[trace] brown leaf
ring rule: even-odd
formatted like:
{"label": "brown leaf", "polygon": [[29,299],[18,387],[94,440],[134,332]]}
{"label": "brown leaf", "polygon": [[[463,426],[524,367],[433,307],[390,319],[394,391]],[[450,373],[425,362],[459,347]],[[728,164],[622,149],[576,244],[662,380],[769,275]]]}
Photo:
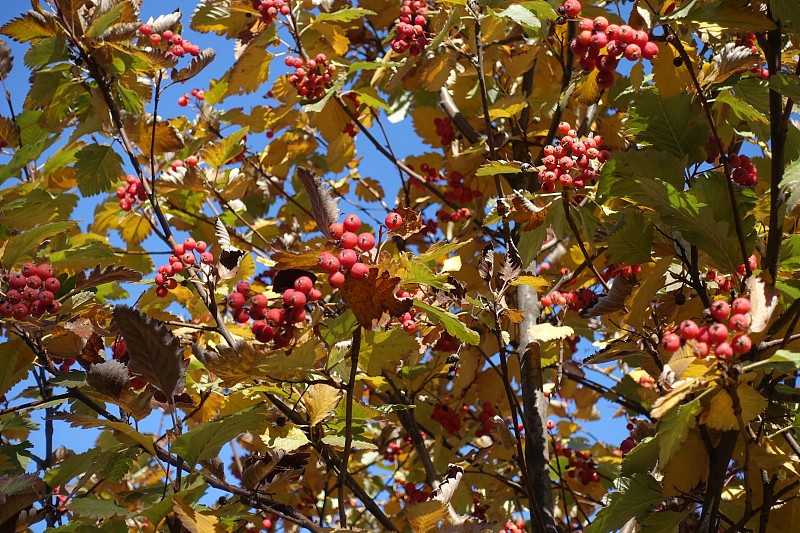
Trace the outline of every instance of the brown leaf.
{"label": "brown leaf", "polygon": [[180,341],[160,322],[145,315],[139,311],[125,305],[119,305],[114,308],[112,324],[124,338],[130,358],[129,366],[130,372],[148,381],[170,398],[183,391],[187,364],[183,359]]}
{"label": "brown leaf", "polygon": [[313,269],[318,267],[317,261],[321,252],[326,251],[335,252],[334,245],[327,245],[323,247],[315,248],[308,248],[300,252],[291,252],[281,247],[276,245],[272,258],[277,264],[273,267],[277,270],[293,269]]}
{"label": "brown leaf", "polygon": [[491,280],[494,274],[494,253],[492,244],[486,244],[481,253],[478,263],[478,272],[481,278],[485,281]]}
{"label": "brown leaf", "polygon": [[403,225],[392,233],[392,234],[405,239],[421,231],[424,226],[421,216],[416,211],[399,205],[394,211],[403,217]]}
{"label": "brown leaf", "polygon": [[547,215],[547,208],[538,207],[528,199],[520,191],[516,191],[497,202],[497,211],[500,216],[520,224],[524,224],[523,230],[530,231],[540,226],[544,221]]}
{"label": "brown leaf", "polygon": [[[10,478],[5,476],[0,479],[0,524],[4,524],[20,514],[21,512],[29,507],[43,496],[47,488],[42,480],[32,474],[25,474]],[[16,527],[11,527],[10,531],[15,531]]]}
{"label": "brown leaf", "polygon": [[103,339],[99,334],[92,332],[81,352],[77,357],[77,361],[85,368],[92,364],[101,363],[105,360],[105,345]]}
{"label": "brown leaf", "polygon": [[409,299],[400,300],[394,295],[400,282],[400,278],[391,276],[387,271],[380,272],[374,267],[370,269],[368,279],[356,279],[349,275],[341,289],[342,298],[346,305],[352,310],[358,321],[363,327],[371,329],[386,324],[392,316],[401,316],[411,308],[413,301]]}
{"label": "brown leaf", "polygon": [[337,221],[340,215],[340,211],[338,207],[338,202],[332,198],[328,189],[316,175],[310,170],[303,167],[297,167],[297,174],[304,189],[311,203],[311,211],[317,225],[318,230],[329,239],[328,227],[333,223]]}
{"label": "brown leaf", "polygon": [[209,64],[214,60],[216,53],[212,48],[206,48],[200,52],[200,54],[193,58],[189,66],[179,70],[173,69],[170,76],[174,82],[183,82],[192,78],[198,74]]}
{"label": "brown leaf", "polygon": [[623,309],[627,299],[631,294],[636,284],[634,282],[622,277],[618,277],[612,285],[608,293],[600,297],[595,304],[587,309],[581,310],[580,317],[589,317],[600,316],[610,314]]}
{"label": "brown leaf", "polygon": [[130,387],[130,378],[127,366],[115,360],[109,360],[98,364],[94,364],[90,366],[86,374],[86,379],[87,383],[101,394],[117,399],[121,397],[124,391]]}
{"label": "brown leaf", "polygon": [[4,80],[10,72],[13,66],[13,57],[10,49],[7,44],[5,40],[0,38],[0,80]]}
{"label": "brown leaf", "polygon": [[85,272],[79,272],[76,277],[75,290],[78,291],[91,287],[95,287],[110,282],[132,282],[142,280],[142,274],[129,268],[122,266],[117,266],[111,265],[101,269],[101,265],[96,265],[88,274]]}

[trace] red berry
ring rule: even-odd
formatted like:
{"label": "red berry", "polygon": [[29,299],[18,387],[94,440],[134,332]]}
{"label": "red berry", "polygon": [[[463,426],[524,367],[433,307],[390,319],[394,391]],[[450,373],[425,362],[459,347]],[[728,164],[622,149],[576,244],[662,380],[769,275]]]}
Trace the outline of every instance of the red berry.
{"label": "red berry", "polygon": [[51,265],[47,264],[42,264],[37,267],[37,275],[44,281],[54,276],[54,270]]}
{"label": "red berry", "polygon": [[407,320],[403,322],[402,326],[403,330],[409,333],[413,333],[415,331],[416,327],[416,322],[413,320]]}
{"label": "red berry", "polygon": [[26,277],[20,272],[12,272],[9,276],[9,285],[11,288],[18,289],[24,288],[26,285]]}
{"label": "red berry", "polygon": [[237,310],[233,312],[234,320],[238,323],[242,324],[247,322],[250,320],[250,316],[249,309],[245,307]]}
{"label": "red berry", "polygon": [[186,164],[190,167],[194,167],[198,164],[199,160],[197,156],[193,155],[191,155],[186,158]]}
{"label": "red berry", "polygon": [[294,289],[304,294],[308,295],[313,287],[313,282],[309,277],[305,276],[301,276],[295,280],[294,285]]}
{"label": "red berry", "polygon": [[293,307],[302,307],[306,304],[307,300],[306,295],[299,291],[292,289],[287,289],[283,294],[283,301],[286,306]]}
{"label": "red berry", "polygon": [[182,261],[188,265],[192,265],[195,261],[195,257],[193,253],[189,251],[186,251],[181,257]]}
{"label": "red berry", "polygon": [[680,325],[679,330],[682,337],[687,340],[691,340],[696,338],[699,334],[700,330],[698,326],[694,321],[690,320],[684,320]]}
{"label": "red berry", "polygon": [[253,323],[252,328],[251,328],[256,338],[260,342],[265,343],[269,342],[273,339],[274,331],[270,325],[263,321],[258,321]]}
{"label": "red berry", "polygon": [[715,355],[720,359],[726,360],[731,358],[733,354],[733,350],[730,344],[726,342],[722,342],[715,347]]}
{"label": "red berry", "polygon": [[155,33],[157,34],[152,34],[149,36],[149,40],[151,44],[155,46],[159,45],[162,39],[162,35]]}
{"label": "red berry", "polygon": [[29,307],[24,303],[19,303],[15,305],[14,304],[12,313],[13,317],[17,319],[22,319],[26,317],[29,313]]}
{"label": "red berry", "polygon": [[190,251],[194,250],[196,246],[196,240],[190,237],[187,237],[184,241],[183,246],[185,251]]}
{"label": "red berry", "polygon": [[344,230],[348,232],[357,232],[361,225],[361,220],[356,214],[350,214],[345,217],[343,224]]}
{"label": "red berry", "polygon": [[244,306],[245,302],[245,297],[243,293],[235,292],[229,296],[227,300],[228,306],[234,309],[240,309]]}
{"label": "red berry", "polygon": [[698,358],[704,358],[708,355],[709,351],[709,345],[704,342],[697,342],[693,348],[693,354]]}
{"label": "red berry", "polygon": [[331,239],[336,240],[341,239],[345,231],[343,224],[339,223],[333,223],[328,227],[328,232]]}
{"label": "red berry", "polygon": [[308,298],[313,301],[318,300],[322,297],[322,293],[319,289],[313,288],[312,288],[308,295]]}
{"label": "red berry", "polygon": [[148,36],[152,34],[152,26],[148,24],[141,24],[139,28],[139,32],[143,35]]}
{"label": "red berry", "polygon": [[747,330],[750,326],[751,322],[751,318],[749,314],[734,314],[730,319],[729,324],[733,330],[742,332]]}
{"label": "red berry", "polygon": [[184,107],[188,106],[189,100],[184,96],[182,96],[178,98],[177,102],[179,106]]}
{"label": "red berry", "polygon": [[[304,322],[307,314],[305,309],[301,307],[294,307],[289,309],[286,315],[286,322],[293,324]],[[303,297],[302,293],[300,293]]]}
{"label": "red berry", "polygon": [[547,423],[547,429],[549,430],[553,430],[555,426],[555,424],[553,420],[549,420],[548,418]]}
{"label": "red berry", "polygon": [[724,324],[720,323],[715,323],[708,327],[708,337],[711,344],[718,344],[724,342],[727,338],[729,333],[728,329]]}
{"label": "red berry", "polygon": [[350,273],[354,278],[359,279],[367,279],[369,275],[369,267],[363,263],[359,262],[355,262],[350,269]]}
{"label": "red berry", "polygon": [[358,260],[358,254],[354,250],[350,249],[345,249],[339,252],[338,261],[342,268],[349,270]]}
{"label": "red berry", "polygon": [[745,314],[749,312],[751,308],[751,304],[749,298],[739,297],[734,300],[731,307],[733,314]]}
{"label": "red berry", "polygon": [[329,252],[323,252],[320,256],[318,263],[323,270],[329,273],[334,273],[338,271],[340,266],[340,262],[338,258]]}
{"label": "red berry", "polygon": [[395,212],[391,212],[385,217],[384,223],[389,230],[394,231],[400,228],[403,224],[403,220],[402,216]]}
{"label": "red berry", "polygon": [[337,271],[330,274],[328,279],[331,286],[337,288],[343,285],[345,281],[345,277],[343,273]]}
{"label": "red berry", "polygon": [[52,277],[45,280],[44,285],[45,290],[47,290],[53,293],[57,293],[60,288],[60,282],[56,277]]}
{"label": "red berry", "polygon": [[365,232],[358,235],[357,244],[358,248],[365,252],[371,250],[375,245],[375,237],[372,233]]}
{"label": "red berry", "polygon": [[207,243],[204,241],[197,241],[195,245],[195,251],[201,254],[207,250]]}
{"label": "red berry", "polygon": [[267,313],[266,317],[269,324],[276,326],[283,324],[285,316],[285,310],[278,308],[271,308]]}
{"label": "red berry", "polygon": [[[174,255],[170,257],[169,262],[173,262],[178,261],[177,256],[181,256],[185,252],[183,244],[177,244],[173,246],[173,251]],[[172,257],[176,257],[176,261],[173,261]]]}
{"label": "red berry", "polygon": [[575,0],[567,0],[563,5],[565,13],[568,17],[576,17],[580,12],[582,6],[579,1]]}
{"label": "red berry", "polygon": [[658,56],[659,50],[658,44],[649,40],[642,48],[642,57],[647,60],[651,60]]}
{"label": "red berry", "polygon": [[23,264],[21,269],[22,273],[26,278],[37,274],[38,270],[36,265],[31,262],[27,262]]}
{"label": "red berry", "polygon": [[249,283],[245,281],[240,281],[236,286],[236,292],[237,292],[245,296],[246,296],[250,293],[251,287]]}
{"label": "red berry", "polygon": [[202,252],[200,256],[201,262],[204,264],[209,264],[213,263],[214,259],[214,255],[209,252]]}
{"label": "red berry", "polygon": [[735,353],[741,354],[749,352],[752,346],[752,342],[750,338],[746,335],[740,335],[733,338],[732,343],[732,348]]}
{"label": "red berry", "polygon": [[711,316],[716,320],[720,322],[724,321],[729,317],[730,313],[730,305],[726,301],[722,300],[716,300],[711,304],[710,309]]}
{"label": "red berry", "polygon": [[259,293],[252,296],[251,300],[254,307],[264,309],[268,306],[268,298],[264,295]]}
{"label": "red berry", "polygon": [[679,336],[673,333],[668,334],[663,336],[661,342],[662,346],[666,351],[670,352],[674,352],[678,350],[681,345],[681,341]]}
{"label": "red berry", "polygon": [[637,61],[641,57],[642,53],[641,48],[636,44],[632,43],[627,45],[625,49],[624,54],[625,58],[631,61]]}

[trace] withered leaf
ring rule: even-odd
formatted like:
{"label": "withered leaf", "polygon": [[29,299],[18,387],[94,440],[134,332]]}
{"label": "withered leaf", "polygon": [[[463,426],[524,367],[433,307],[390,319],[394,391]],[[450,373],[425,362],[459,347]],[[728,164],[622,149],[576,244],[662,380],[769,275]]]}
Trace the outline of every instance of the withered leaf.
{"label": "withered leaf", "polygon": [[109,360],[98,364],[94,364],[89,367],[86,376],[87,383],[101,394],[115,399],[119,399],[125,390],[129,389],[130,378],[127,366],[116,360]]}
{"label": "withered leaf", "polygon": [[112,325],[124,338],[130,358],[129,365],[130,372],[148,381],[169,399],[183,391],[185,383],[185,371],[188,364],[183,359],[180,341],[159,321],[148,317],[141,312],[126,305],[117,305],[113,311]]}
{"label": "withered leaf", "polygon": [[580,311],[580,317],[586,317],[601,316],[613,313],[621,310],[625,307],[625,303],[627,299],[631,294],[637,283],[622,277],[617,277],[610,289],[608,293],[600,297],[595,304],[588,308]]}
{"label": "withered leaf", "polygon": [[133,282],[141,280],[143,276],[140,272],[134,270],[127,267],[111,265],[103,268],[99,264],[87,273],[83,271],[76,274],[75,290],[78,291],[112,282]]}
{"label": "withered leaf", "polygon": [[212,48],[206,48],[193,58],[189,66],[179,70],[173,69],[170,76],[174,82],[183,82],[192,78],[198,74],[209,64],[214,60],[216,53]]}
{"label": "withered leaf", "polygon": [[217,270],[219,278],[224,280],[233,278],[237,272],[241,261],[246,253],[232,246],[230,236],[225,226],[218,217],[215,221],[215,234],[221,249],[218,260],[217,266]]}
{"label": "withered leaf", "polygon": [[315,173],[308,169],[303,167],[297,167],[297,175],[311,203],[311,212],[317,225],[319,231],[328,238],[330,239],[328,229],[331,224],[337,221],[340,215],[340,211],[338,207],[338,202],[333,199],[328,189]]}
{"label": "withered leaf", "polygon": [[399,206],[393,211],[402,216],[403,222],[401,227],[390,233],[405,239],[406,239],[422,230],[424,226],[422,218],[417,211],[401,206]]}
{"label": "withered leaf", "polygon": [[5,40],[0,38],[0,80],[4,80],[10,72],[13,66],[13,57],[10,49],[7,44]]}
{"label": "withered leaf", "polygon": [[393,277],[386,271],[379,272],[378,268],[372,267],[369,272],[369,276],[365,279],[356,279],[349,275],[341,289],[342,299],[355,315],[358,321],[363,327],[371,329],[385,325],[392,316],[401,316],[411,308],[413,301],[409,299],[400,300],[394,295],[400,282],[400,277]]}
{"label": "withered leaf", "polygon": [[264,355],[247,342],[243,341],[238,341],[231,347],[221,345],[216,347],[218,351],[205,349],[197,344],[192,344],[192,352],[206,367],[220,378],[227,387],[235,384],[252,380],[256,374],[255,367],[263,360]]}
{"label": "withered leaf", "polygon": [[492,244],[486,244],[481,253],[478,263],[478,272],[482,279],[487,282],[492,279],[494,272],[494,253]]}
{"label": "withered leaf", "polygon": [[503,198],[497,202],[497,214],[504,218],[523,225],[523,230],[528,231],[534,230],[543,223],[547,215],[547,208],[537,206],[523,195],[520,191],[514,191],[514,193]]}
{"label": "withered leaf", "polygon": [[275,270],[298,269],[309,269],[316,268],[318,264],[317,260],[321,252],[326,251],[335,252],[333,245],[329,245],[317,248],[308,248],[299,252],[291,252],[280,246],[276,245],[272,258],[276,263]]}
{"label": "withered leaf", "polygon": [[502,270],[500,275],[500,279],[507,282],[517,277],[520,273],[522,269],[522,264],[520,254],[512,240],[508,239],[506,242],[506,246],[507,250]]}

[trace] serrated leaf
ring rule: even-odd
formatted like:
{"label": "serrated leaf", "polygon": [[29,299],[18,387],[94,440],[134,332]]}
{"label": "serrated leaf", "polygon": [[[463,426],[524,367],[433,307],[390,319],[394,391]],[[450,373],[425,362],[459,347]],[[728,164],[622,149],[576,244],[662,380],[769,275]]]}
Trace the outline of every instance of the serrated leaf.
{"label": "serrated leaf", "polygon": [[555,326],[545,321],[544,323],[536,324],[529,328],[529,337],[531,341],[546,342],[566,338],[574,335],[574,329],[568,326]]}
{"label": "serrated leaf", "polygon": [[333,413],[342,398],[342,392],[341,390],[326,384],[313,384],[308,387],[303,397],[303,403],[307,412],[310,426],[314,426],[323,421]]}
{"label": "serrated leaf", "polygon": [[394,371],[400,362],[407,358],[411,359],[413,355],[419,354],[420,346],[417,340],[398,328],[393,328],[388,330],[375,332],[369,331],[364,334],[359,359],[359,365],[368,376],[380,376],[383,370]]}
{"label": "serrated leaf", "polygon": [[476,177],[487,176],[492,176],[497,174],[518,173],[522,172],[520,167],[521,163],[514,161],[512,162],[499,160],[497,161],[492,161],[479,167],[475,174]]}
{"label": "serrated leaf", "polygon": [[264,47],[269,43],[266,32],[263,37],[250,42],[227,73],[228,86],[226,92],[226,96],[248,94],[255,92],[265,82],[269,79],[270,66],[273,55],[267,52]]}
{"label": "serrated leaf", "polygon": [[75,166],[76,172],[75,178],[78,182],[78,187],[84,196],[91,196],[109,191],[116,182],[124,175],[122,157],[110,146],[92,144],[84,147],[75,154],[76,160]]}
{"label": "serrated leaf", "polygon": [[9,239],[2,256],[2,262],[5,267],[10,268],[17,265],[17,263],[25,259],[33,258],[37,249],[46,241],[53,237],[69,232],[77,227],[77,223],[73,221],[62,221],[37,226],[16,236]]}
{"label": "serrated leaf", "polygon": [[101,394],[114,398],[119,398],[123,392],[130,388],[130,378],[127,366],[114,359],[90,366],[87,372],[86,379],[87,383]]}
{"label": "serrated leaf", "polygon": [[95,287],[106,283],[117,282],[134,282],[139,281],[143,278],[141,273],[123,266],[110,265],[104,268],[97,264],[92,270],[87,273],[83,271],[79,272],[76,276],[74,290],[80,291],[90,287]]}
{"label": "serrated leaf", "polygon": [[182,349],[179,340],[159,321],[149,318],[141,312],[125,305],[119,305],[114,308],[112,324],[124,338],[130,358],[129,367],[132,374],[137,375],[148,381],[170,399],[184,390],[185,372],[187,364],[183,359]]}
{"label": "serrated leaf", "polygon": [[349,22],[363,17],[369,15],[378,15],[375,12],[364,8],[345,8],[337,11],[328,13],[324,12],[319,14],[314,21],[314,23],[329,22]]}
{"label": "serrated leaf", "polygon": [[625,213],[621,221],[621,227],[610,234],[608,238],[608,252],[611,262],[619,263],[623,262],[632,265],[651,262],[651,250],[653,239],[653,225],[647,221],[643,215],[637,211],[631,210]]}
{"label": "serrated leaf", "polygon": [[121,2],[112,6],[106,11],[94,18],[86,32],[86,36],[97,39],[109,29],[115,22],[124,22],[133,16],[133,7],[131,3],[125,2]]}
{"label": "serrated leaf", "polygon": [[425,303],[415,299],[413,304],[428,315],[428,318],[435,323],[437,323],[444,327],[447,333],[460,340],[469,344],[476,345],[480,343],[480,337],[479,333],[471,329],[450,312],[440,308],[434,307]]}
{"label": "serrated leaf", "polygon": [[593,522],[585,529],[586,533],[606,533],[619,530],[631,519],[641,516],[650,510],[662,500],[661,486],[650,474],[637,473],[629,478],[620,478],[615,483],[616,491],[612,492],[607,496],[608,504],[600,509]]}
{"label": "serrated leaf", "polygon": [[717,36],[724,31],[760,32],[775,29],[775,24],[767,16],[757,11],[756,8],[738,0],[721,0],[714,2],[706,2],[698,5],[681,18],[682,21],[696,23],[700,30]]}
{"label": "serrated leaf", "polygon": [[242,139],[248,132],[247,128],[243,128],[227,136],[218,143],[214,143],[209,145],[202,150],[200,155],[203,161],[215,170],[219,170],[224,165],[230,161],[242,151]]}
{"label": "serrated leaf", "polygon": [[688,155],[689,162],[693,163],[705,158],[701,150],[708,139],[708,128],[698,107],[694,104],[690,95],[681,93],[668,99],[661,98],[655,91],[641,91],[635,101],[633,117],[628,121],[628,126],[640,130],[639,139],[670,153],[680,159]]}
{"label": "serrated leaf", "polygon": [[677,406],[661,417],[658,427],[659,434],[663,434],[665,438],[659,438],[659,461],[661,465],[666,465],[673,456],[680,448],[682,444],[688,435],[690,429],[695,428],[697,421],[697,416],[702,410],[702,404],[696,400]]}
{"label": "serrated leaf", "polygon": [[429,500],[424,502],[409,504],[405,510],[406,517],[414,532],[415,533],[425,533],[435,528],[438,524],[447,514],[447,509],[443,502],[436,500]]}
{"label": "serrated leaf", "polygon": [[248,432],[259,434],[267,428],[268,421],[264,412],[258,411],[249,412],[235,415],[213,422],[208,422],[193,430],[176,437],[172,444],[171,451],[178,454],[191,465],[217,456],[223,446],[243,433]]}
{"label": "serrated leaf", "polygon": [[47,17],[33,10],[29,10],[28,12],[10,20],[0,28],[0,32],[14,40],[21,42],[26,42],[40,40],[52,36],[56,33],[56,25],[53,17]]}
{"label": "serrated leaf", "polygon": [[89,471],[103,451],[102,449],[94,447],[82,453],[70,456],[54,467],[48,470],[44,478],[48,485],[52,487],[57,487],[66,483],[79,475]]}
{"label": "serrated leaf", "polygon": [[66,420],[70,422],[72,427],[93,428],[100,428],[118,432],[131,441],[141,446],[152,455],[156,455],[152,436],[148,436],[139,432],[132,426],[124,422],[117,422],[98,419],[90,415],[76,414],[71,413],[62,415],[56,418]]}
{"label": "serrated leaf", "polygon": [[4,396],[12,387],[24,379],[28,374],[29,366],[32,370],[35,359],[35,355],[20,339],[11,339],[0,344],[0,396]]}
{"label": "serrated leaf", "polygon": [[282,427],[270,427],[268,431],[261,436],[261,439],[268,448],[272,450],[283,450],[290,452],[298,449],[309,444],[310,442],[307,436],[299,427],[287,424]]}
{"label": "serrated leaf", "polygon": [[388,271],[379,272],[379,268],[371,267],[367,279],[358,279],[351,276],[347,277],[344,284],[340,289],[342,299],[351,310],[363,327],[371,329],[385,325],[392,316],[401,316],[411,308],[411,300],[399,300],[395,294],[401,278],[392,276]]}
{"label": "serrated leaf", "polygon": [[[344,450],[345,441],[345,437],[340,435],[326,435],[321,441],[340,450]],[[358,451],[367,450],[374,451],[379,448],[373,443],[356,439],[351,440],[351,450],[360,450]]]}
{"label": "serrated leaf", "polygon": [[200,52],[200,54],[192,58],[192,60],[189,66],[179,70],[173,69],[170,75],[171,79],[176,82],[184,82],[194,77],[204,69],[214,60],[216,53],[212,48],[206,48]]}
{"label": "serrated leaf", "polygon": [[190,533],[222,533],[228,530],[219,523],[219,518],[211,514],[202,513],[194,509],[181,498],[176,495],[173,499],[173,510],[184,529]]}
{"label": "serrated leaf", "polygon": [[580,311],[581,318],[607,315],[621,310],[625,308],[625,303],[636,285],[633,281],[623,277],[617,277],[614,281],[608,293],[599,297],[596,303],[587,309]]}
{"label": "serrated leaf", "polygon": [[786,201],[786,206],[787,212],[793,211],[800,202],[800,159],[796,159],[786,166],[780,186],[783,195],[788,195]]}

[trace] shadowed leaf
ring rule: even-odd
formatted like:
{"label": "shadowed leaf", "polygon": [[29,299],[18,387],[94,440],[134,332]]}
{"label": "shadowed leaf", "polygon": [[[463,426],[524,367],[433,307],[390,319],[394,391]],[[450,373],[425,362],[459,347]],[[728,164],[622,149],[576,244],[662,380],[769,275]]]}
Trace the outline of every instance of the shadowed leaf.
{"label": "shadowed leaf", "polygon": [[297,174],[304,189],[311,203],[311,212],[317,224],[318,230],[329,239],[328,227],[339,219],[340,213],[338,206],[338,201],[333,200],[328,189],[316,175],[311,171],[303,167],[297,167]]}

